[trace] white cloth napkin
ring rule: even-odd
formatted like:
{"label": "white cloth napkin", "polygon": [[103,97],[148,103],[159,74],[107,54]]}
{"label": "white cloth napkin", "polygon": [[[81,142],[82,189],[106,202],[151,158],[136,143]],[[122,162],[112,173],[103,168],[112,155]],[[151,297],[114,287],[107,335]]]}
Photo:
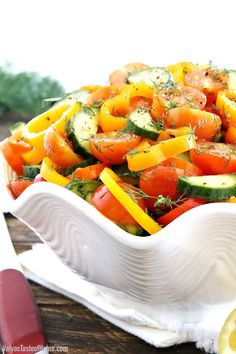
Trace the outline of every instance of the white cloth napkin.
{"label": "white cloth napkin", "polygon": [[135,335],[154,346],[159,347],[166,347],[185,342],[195,342],[197,347],[201,348],[210,353],[218,353],[217,345],[219,332],[226,318],[236,305],[236,301],[220,305],[196,307],[196,308],[178,305],[168,306],[141,303],[122,293],[105,288],[88,282],[66,267],[46,245],[38,244],[30,250],[19,255],[19,259],[27,278],[36,282],[48,288],[64,295],[82,304],[100,316],[126,331]]}

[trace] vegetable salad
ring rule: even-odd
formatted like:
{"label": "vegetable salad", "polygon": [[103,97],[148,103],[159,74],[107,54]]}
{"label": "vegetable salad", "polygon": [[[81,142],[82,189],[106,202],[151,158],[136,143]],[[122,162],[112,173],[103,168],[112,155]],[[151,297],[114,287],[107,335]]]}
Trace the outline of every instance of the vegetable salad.
{"label": "vegetable salad", "polygon": [[105,86],[91,85],[85,86],[59,99],[48,99],[49,109],[26,124],[20,122],[11,127],[11,136],[0,143],[1,150],[8,163],[17,174],[17,178],[11,181],[9,187],[15,199],[31,184],[48,181],[66,188],[91,204],[106,217],[131,234],[142,236],[154,234],[186,211],[209,202],[236,202],[236,71],[222,69],[209,64],[201,65],[188,62],[181,62],[167,67],[150,67],[141,63],[131,63],[111,73],[109,77],[109,84]]}

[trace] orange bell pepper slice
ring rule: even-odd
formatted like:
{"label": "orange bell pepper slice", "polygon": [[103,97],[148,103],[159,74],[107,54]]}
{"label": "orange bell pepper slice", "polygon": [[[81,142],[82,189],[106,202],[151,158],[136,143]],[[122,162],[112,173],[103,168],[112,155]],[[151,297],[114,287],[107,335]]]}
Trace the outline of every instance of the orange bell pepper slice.
{"label": "orange bell pepper slice", "polygon": [[122,129],[126,127],[127,122],[127,118],[123,116],[129,112],[130,100],[135,97],[139,96],[140,97],[144,97],[149,99],[153,99],[153,88],[146,84],[142,83],[135,83],[137,84],[128,85],[122,90],[120,94],[111,99],[107,100],[101,107],[99,119],[99,123],[101,127],[104,132],[117,131]]}
{"label": "orange bell pepper slice", "polygon": [[85,167],[76,169],[73,174],[73,178],[79,179],[83,179],[94,180],[99,178],[100,174],[105,167],[107,167],[108,166],[104,163],[98,163]]}
{"label": "orange bell pepper slice", "polygon": [[128,164],[128,168],[132,171],[138,171],[143,170],[156,165],[169,158],[181,153],[189,150],[195,147],[196,145],[195,139],[193,135],[189,134],[190,135],[182,135],[178,137],[160,142],[157,144],[149,147],[145,147],[141,150],[131,150],[126,156]]}
{"label": "orange bell pepper slice", "polygon": [[92,92],[88,99],[88,105],[91,106],[101,103],[106,100],[119,94],[123,90],[126,85],[122,84],[118,85],[117,83],[117,85],[103,86],[100,87],[96,90]]}

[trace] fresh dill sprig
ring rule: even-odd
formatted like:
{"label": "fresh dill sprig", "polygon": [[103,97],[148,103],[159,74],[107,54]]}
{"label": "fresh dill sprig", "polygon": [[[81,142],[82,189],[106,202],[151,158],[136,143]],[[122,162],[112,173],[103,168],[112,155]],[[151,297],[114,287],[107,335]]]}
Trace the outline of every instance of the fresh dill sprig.
{"label": "fresh dill sprig", "polygon": [[126,187],[125,192],[134,200],[149,199],[153,199],[155,200],[154,205],[157,209],[162,209],[167,207],[169,208],[173,208],[173,206],[177,206],[181,203],[188,199],[188,198],[183,195],[181,195],[178,199],[174,200],[172,200],[170,196],[168,196],[164,197],[163,195],[153,196],[146,194],[144,191],[137,187],[133,188],[129,187],[129,185],[126,185]]}

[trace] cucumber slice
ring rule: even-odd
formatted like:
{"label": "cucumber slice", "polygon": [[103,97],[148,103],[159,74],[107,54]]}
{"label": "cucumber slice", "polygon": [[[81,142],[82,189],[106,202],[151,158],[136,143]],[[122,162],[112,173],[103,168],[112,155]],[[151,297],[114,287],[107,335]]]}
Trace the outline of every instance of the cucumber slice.
{"label": "cucumber slice", "polygon": [[159,132],[156,127],[150,115],[147,110],[140,108],[136,108],[130,115],[128,119],[126,128],[128,131],[132,131],[134,134],[151,139],[152,140],[157,140],[158,136],[159,136]]}
{"label": "cucumber slice", "polygon": [[87,157],[91,155],[89,144],[89,138],[93,135],[97,133],[98,127],[98,116],[99,112],[96,108],[83,107],[80,111],[76,113],[68,123],[66,130],[67,135],[69,139],[72,143],[74,149],[77,153]]}
{"label": "cucumber slice", "polygon": [[185,152],[175,155],[174,158],[176,158],[189,162],[191,162],[190,155],[189,157],[189,152],[187,152],[189,151]]}
{"label": "cucumber slice", "polygon": [[139,185],[139,179],[141,172],[142,171],[130,171],[127,164],[123,164],[125,165],[114,165],[113,167],[113,171],[120,177],[121,177],[124,182],[134,185],[138,187]]}
{"label": "cucumber slice", "polygon": [[127,164],[122,164],[124,165],[115,165],[113,166],[113,170],[116,174],[122,178],[124,177],[128,177],[139,178],[142,171],[130,171]]}
{"label": "cucumber slice", "polygon": [[131,234],[138,236],[144,236],[145,231],[144,230],[141,226],[137,225],[139,226],[129,224],[121,225],[117,225],[125,231]]}
{"label": "cucumber slice", "polygon": [[85,105],[86,103],[87,105],[87,101],[91,93],[89,91],[81,89],[74,91],[65,95],[58,103],[61,103],[63,100],[74,99],[78,102]]}
{"label": "cucumber slice", "polygon": [[211,201],[216,200],[223,200],[228,199],[233,196],[236,196],[236,174],[224,174],[220,175],[195,176],[191,177],[178,177],[177,189],[183,193],[190,197],[197,197],[209,200]]}
{"label": "cucumber slice", "polygon": [[43,100],[44,104],[48,104],[50,107],[53,103],[54,108],[57,105],[67,101],[71,99],[73,99],[83,105],[87,104],[88,99],[91,93],[89,91],[81,89],[80,89],[69,93],[62,97],[48,98]]}
{"label": "cucumber slice", "polygon": [[74,180],[67,185],[66,188],[89,202],[90,202],[93,192],[102,184],[98,181],[97,181],[85,180],[87,179],[82,180],[76,179],[78,180]]}
{"label": "cucumber slice", "polygon": [[23,168],[23,177],[29,178],[30,179],[34,179],[40,172],[41,165],[24,165]]}
{"label": "cucumber slice", "polygon": [[154,68],[150,68],[140,71],[129,74],[127,78],[128,83],[133,84],[140,82],[142,82],[149,85],[149,86],[156,87],[162,87],[168,85],[172,82],[171,78],[172,78],[170,73],[166,68],[160,67],[152,67]]}
{"label": "cucumber slice", "polygon": [[17,122],[9,127],[9,131],[10,131],[12,135],[17,132],[22,130],[25,127],[26,123],[20,121],[18,122]]}
{"label": "cucumber slice", "polygon": [[60,172],[63,176],[67,176],[72,174],[77,168],[81,168],[86,167],[93,164],[95,164],[99,161],[94,157],[92,156],[87,159],[84,160],[78,164],[74,165],[74,166],[62,169]]}
{"label": "cucumber slice", "polygon": [[225,135],[221,133],[218,133],[213,139],[214,142],[220,143],[224,143],[225,141]]}

